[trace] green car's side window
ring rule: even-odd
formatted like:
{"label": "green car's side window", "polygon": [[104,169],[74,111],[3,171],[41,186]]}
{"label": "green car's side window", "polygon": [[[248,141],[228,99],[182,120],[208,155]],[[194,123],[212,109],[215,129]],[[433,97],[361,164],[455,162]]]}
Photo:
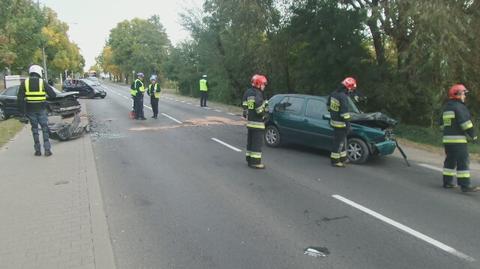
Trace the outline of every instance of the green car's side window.
{"label": "green car's side window", "polygon": [[314,99],[308,99],[307,104],[305,116],[317,119],[322,119],[323,115],[328,113],[326,102],[322,100]]}

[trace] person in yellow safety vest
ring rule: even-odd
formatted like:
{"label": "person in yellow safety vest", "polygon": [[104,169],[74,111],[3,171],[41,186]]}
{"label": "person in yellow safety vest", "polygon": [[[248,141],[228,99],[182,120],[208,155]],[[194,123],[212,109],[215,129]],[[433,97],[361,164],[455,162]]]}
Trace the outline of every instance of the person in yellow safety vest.
{"label": "person in yellow safety vest", "polygon": [[43,139],[44,155],[48,157],[52,155],[51,146],[49,138],[48,118],[46,104],[47,95],[50,97],[55,98],[56,94],[52,87],[42,79],[43,73],[43,68],[37,65],[32,65],[29,69],[29,78],[22,81],[17,94],[17,100],[21,113],[26,115],[30,122],[32,134],[34,142],[34,156],[41,156],[41,148],[38,125],[40,125],[42,130]]}
{"label": "person in yellow safety vest", "polygon": [[202,107],[207,107],[208,90],[209,88],[207,79],[207,75],[203,75],[199,82],[200,96],[201,94],[200,105]]}
{"label": "person in yellow safety vest", "polygon": [[469,160],[469,156],[467,144],[467,135],[473,142],[477,142],[477,137],[470,113],[464,103],[466,99],[466,94],[468,91],[463,84],[454,84],[449,90],[448,94],[449,100],[444,107],[441,120],[441,125],[443,129],[443,140],[446,156],[443,169],[443,187],[448,189],[456,187],[453,183],[453,177],[456,176],[458,185],[460,186],[462,192],[476,192],[480,191],[480,187],[476,186],[471,186],[470,179]]}
{"label": "person in yellow safety vest", "polygon": [[242,106],[247,111],[245,115],[248,121],[246,126],[248,131],[246,155],[247,163],[249,167],[259,169],[264,169],[265,166],[262,162],[262,148],[265,125],[265,117],[267,110],[267,103],[264,99],[263,92],[267,84],[267,78],[262,75],[255,74],[251,80],[252,87],[245,91],[242,101]]}
{"label": "person in yellow safety vest", "polygon": [[330,112],[331,119],[330,120],[330,124],[334,131],[334,141],[330,157],[332,166],[337,167],[345,167],[345,163],[347,160],[347,152],[346,147],[347,141],[347,137],[350,127],[350,122],[351,116],[349,112],[349,95],[357,88],[356,80],[351,77],[346,77],[341,83],[338,89],[331,93],[327,102],[327,106]]}
{"label": "person in yellow safety vest", "polygon": [[145,89],[143,81],[144,75],[143,73],[137,73],[137,79],[132,83],[131,88],[131,94],[134,101],[134,105],[135,119],[138,120],[147,120],[144,116],[143,103]]}
{"label": "person in yellow safety vest", "polygon": [[151,99],[151,103],[153,114],[152,118],[157,119],[158,115],[158,108],[159,100],[161,89],[157,81],[157,76],[153,75],[150,78],[150,82],[151,82],[148,88],[147,93],[150,97]]}

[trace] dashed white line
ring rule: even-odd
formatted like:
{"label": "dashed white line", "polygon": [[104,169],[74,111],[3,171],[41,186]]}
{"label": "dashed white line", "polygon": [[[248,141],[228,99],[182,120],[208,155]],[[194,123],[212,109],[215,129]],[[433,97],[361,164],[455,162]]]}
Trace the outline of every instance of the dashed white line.
{"label": "dashed white line", "polygon": [[229,148],[237,152],[241,152],[243,151],[239,149],[224,142],[216,138],[211,138],[212,140]]}
{"label": "dashed white line", "polygon": [[430,237],[412,229],[394,220],[384,216],[376,212],[365,207],[350,200],[339,195],[334,194],[332,197],[345,203],[355,208],[380,220],[397,228],[440,249],[451,254],[467,261],[471,262],[475,261],[475,259],[449,246]]}
{"label": "dashed white line", "polygon": [[236,116],[234,113],[226,113],[229,115]]}
{"label": "dashed white line", "polygon": [[143,106],[147,108],[151,110],[152,110],[152,108],[146,105]]}
{"label": "dashed white line", "polygon": [[441,172],[443,172],[443,169],[438,167],[433,166],[428,164],[419,163],[418,165],[429,169]]}
{"label": "dashed white line", "polygon": [[174,118],[167,114],[163,113],[161,113],[162,115],[180,124],[182,124],[182,122]]}
{"label": "dashed white line", "polygon": [[216,109],[213,111],[221,113],[223,111]]}

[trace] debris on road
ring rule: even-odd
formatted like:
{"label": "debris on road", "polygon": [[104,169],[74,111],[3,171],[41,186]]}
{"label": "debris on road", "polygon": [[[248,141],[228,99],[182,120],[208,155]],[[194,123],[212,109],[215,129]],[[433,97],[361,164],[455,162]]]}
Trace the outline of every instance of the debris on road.
{"label": "debris on road", "polygon": [[62,121],[63,122],[53,123],[49,124],[49,134],[51,139],[62,141],[66,141],[74,139],[81,137],[85,133],[89,132],[89,125],[81,122],[79,114],[75,114],[72,122],[70,123]]}

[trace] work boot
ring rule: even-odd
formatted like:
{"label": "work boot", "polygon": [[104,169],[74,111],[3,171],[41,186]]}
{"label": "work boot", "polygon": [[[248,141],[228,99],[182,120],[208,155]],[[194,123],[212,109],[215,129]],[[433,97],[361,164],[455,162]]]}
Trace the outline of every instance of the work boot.
{"label": "work boot", "polygon": [[41,156],[41,154],[42,156],[41,151],[35,151],[34,156]]}
{"label": "work boot", "polygon": [[336,162],[338,163],[332,163],[333,168],[334,167],[341,168],[345,168],[345,164],[341,162]]}
{"label": "work boot", "polygon": [[443,186],[443,188],[449,189],[458,187],[454,184],[450,183],[444,183]]}
{"label": "work boot", "polygon": [[146,118],[145,117],[141,117],[140,120],[146,120]]}
{"label": "work boot", "polygon": [[43,154],[47,157],[52,155],[52,152],[49,150],[45,150],[45,154]]}
{"label": "work boot", "polygon": [[249,167],[257,169],[265,169],[265,165],[263,164],[256,164],[254,165],[249,165]]}
{"label": "work boot", "polygon": [[478,186],[473,186],[463,187],[462,185],[461,191],[464,192],[476,192],[480,191],[480,187]]}

